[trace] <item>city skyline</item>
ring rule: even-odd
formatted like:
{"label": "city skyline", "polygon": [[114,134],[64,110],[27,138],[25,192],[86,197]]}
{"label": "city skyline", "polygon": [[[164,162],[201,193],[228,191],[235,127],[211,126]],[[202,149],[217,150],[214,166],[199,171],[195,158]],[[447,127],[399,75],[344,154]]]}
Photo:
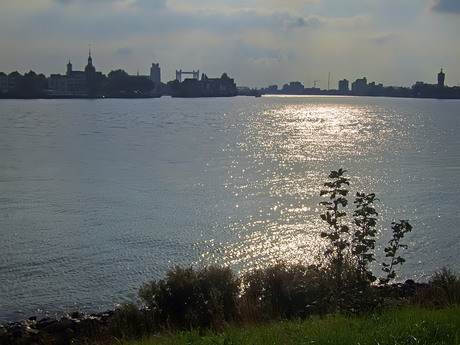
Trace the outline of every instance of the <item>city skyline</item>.
{"label": "city skyline", "polygon": [[24,0],[0,0],[0,24],[1,36],[0,71],[7,73],[16,70],[23,74],[31,70],[47,75],[65,72],[65,63],[70,59],[75,66],[84,66],[86,58],[84,52],[90,42],[96,69],[107,75],[111,70],[122,68],[130,74],[147,74],[151,63],[159,63],[162,68],[162,81],[173,80],[176,69],[205,71],[208,75],[220,75],[226,71],[240,86],[263,87],[273,84],[282,85],[296,79],[309,87],[317,86],[322,89],[337,88],[338,81],[344,79],[353,80],[364,77],[389,86],[410,86],[419,81],[435,83],[435,72],[443,68],[446,74],[446,86],[460,85],[460,50],[456,37],[460,28],[460,2],[456,0],[404,0],[393,2],[378,0],[351,0],[346,2],[330,0],[291,0],[287,1],[265,0],[234,1],[218,0],[96,0],[37,0],[32,3]]}

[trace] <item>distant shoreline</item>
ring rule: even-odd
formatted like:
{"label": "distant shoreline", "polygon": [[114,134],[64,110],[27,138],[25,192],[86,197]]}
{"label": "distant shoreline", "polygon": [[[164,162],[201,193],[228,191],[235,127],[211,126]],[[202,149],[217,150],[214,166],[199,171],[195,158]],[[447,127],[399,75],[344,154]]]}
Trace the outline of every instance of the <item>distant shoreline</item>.
{"label": "distant shoreline", "polygon": [[0,95],[0,99],[30,100],[51,99],[55,99],[59,100],[66,99],[85,99],[89,100],[98,99],[156,99],[164,97],[183,99],[198,98],[230,98],[240,96],[248,97],[273,96],[290,96],[294,97],[311,96],[349,97],[358,97],[381,98],[415,99],[426,99],[449,100],[460,100],[460,97],[425,97],[403,96],[397,96],[393,95],[389,96],[379,95],[362,95],[340,94],[330,93],[324,92],[326,93],[314,94],[283,94],[279,93],[275,94],[263,94],[255,96],[251,95],[221,96],[196,96],[186,97],[166,95],[142,96],[127,96],[123,97],[111,96],[91,97],[81,96],[49,96],[27,97],[20,97]]}

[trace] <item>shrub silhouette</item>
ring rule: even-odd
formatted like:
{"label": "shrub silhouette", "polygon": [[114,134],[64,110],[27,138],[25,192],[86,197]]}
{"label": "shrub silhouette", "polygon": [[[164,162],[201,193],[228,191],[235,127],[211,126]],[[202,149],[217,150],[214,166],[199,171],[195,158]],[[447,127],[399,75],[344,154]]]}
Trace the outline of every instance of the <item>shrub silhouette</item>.
{"label": "shrub silhouette", "polygon": [[[331,290],[331,279],[329,273],[317,266],[291,265],[284,263],[280,263],[263,269],[258,269],[243,276],[243,294],[241,298],[241,303],[246,313],[250,312],[260,317],[256,318],[252,315],[242,315],[243,321],[249,319],[256,321],[263,321],[263,319],[303,317],[312,314],[325,313],[329,311],[329,298]],[[248,305],[252,308],[248,310]]]}
{"label": "shrub silhouette", "polygon": [[209,266],[196,270],[192,268],[183,268],[177,267],[167,272],[165,279],[144,284],[139,291],[139,297],[152,312],[157,323],[164,327],[186,329],[192,327],[204,328],[215,327],[222,327],[227,323],[232,321],[236,313],[236,301],[239,291],[239,281],[228,267]]}
{"label": "shrub silhouette", "polygon": [[114,315],[110,319],[108,327],[108,334],[113,337],[120,339],[135,339],[153,333],[154,325],[151,313],[147,310],[143,309],[139,309],[137,305],[132,302],[127,302],[114,311]]}
{"label": "shrub silhouette", "polygon": [[444,267],[440,271],[436,272],[429,282],[429,286],[424,289],[420,289],[415,296],[415,301],[420,304],[441,307],[456,305],[455,306],[460,305],[460,278],[454,273],[451,270]]}

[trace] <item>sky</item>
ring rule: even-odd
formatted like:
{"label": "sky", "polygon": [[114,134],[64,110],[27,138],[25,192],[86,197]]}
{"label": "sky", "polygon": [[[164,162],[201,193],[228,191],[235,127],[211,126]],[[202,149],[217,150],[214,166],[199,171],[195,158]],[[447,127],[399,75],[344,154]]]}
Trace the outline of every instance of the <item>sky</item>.
{"label": "sky", "polygon": [[160,63],[162,81],[175,80],[175,70],[191,71],[198,70],[210,77],[220,77],[225,71],[239,86],[264,87],[273,84],[282,85],[291,81],[299,81],[307,87],[336,88],[338,80],[347,79],[351,82],[361,77],[389,86],[410,86],[417,82],[436,83],[437,73],[443,68],[448,86],[460,86],[460,0],[0,0],[0,71],[7,73],[14,71],[25,73],[31,70],[48,76],[53,73],[65,74],[67,61],[71,60],[74,70],[83,70],[87,62],[89,43],[94,66],[105,74],[120,68],[131,74],[148,74],[152,63]]}

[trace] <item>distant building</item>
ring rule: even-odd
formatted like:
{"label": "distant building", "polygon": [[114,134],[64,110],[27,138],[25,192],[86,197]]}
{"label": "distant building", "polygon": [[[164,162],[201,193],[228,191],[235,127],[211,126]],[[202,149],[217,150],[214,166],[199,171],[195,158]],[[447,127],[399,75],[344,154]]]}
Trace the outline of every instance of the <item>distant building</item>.
{"label": "distant building", "polygon": [[20,73],[16,71],[9,73],[8,76],[8,93],[15,93],[17,87],[20,79],[22,77]]}
{"label": "distant building", "polygon": [[152,63],[152,67],[150,69],[150,78],[154,83],[156,87],[161,84],[161,70],[159,66],[159,63]]}
{"label": "distant building", "polygon": [[437,82],[438,88],[442,88],[441,89],[445,87],[444,83],[445,81],[445,74],[444,74],[442,69],[441,69],[437,76],[437,78],[438,84]]}
{"label": "distant building", "polygon": [[352,93],[355,95],[365,95],[367,90],[367,78],[365,77],[361,79],[358,79],[354,82],[352,84]]}
{"label": "distant building", "polygon": [[343,94],[347,94],[349,91],[349,81],[347,79],[343,79],[338,82],[338,87],[339,93]]}
{"label": "distant building", "polygon": [[182,77],[184,74],[187,75],[191,75],[193,79],[198,80],[199,80],[199,70],[190,72],[181,71],[183,70],[181,68],[180,70],[176,70],[176,80],[178,80],[180,84],[182,81]]}
{"label": "distant building", "polygon": [[66,75],[53,74],[48,78],[49,90],[49,96],[68,97],[88,97],[97,96],[100,91],[102,82],[104,78],[103,72],[97,72],[94,66],[90,49],[89,51],[88,60],[86,65],[84,71],[74,71],[72,63],[69,61],[66,66]]}
{"label": "distant building", "polygon": [[281,92],[285,94],[298,95],[304,94],[305,89],[304,85],[297,81],[293,81],[288,84],[284,84]]}
{"label": "distant building", "polygon": [[229,78],[227,74],[225,72],[220,78],[208,78],[206,74],[202,74],[201,81],[194,78],[189,78],[180,83],[178,79],[172,82],[171,88],[173,97],[230,97],[235,96],[239,93],[233,78]]}
{"label": "distant building", "polygon": [[69,95],[78,96],[87,96],[86,77],[86,73],[83,71],[73,71],[71,62],[69,61],[67,65],[67,72],[65,78],[67,82],[66,90]]}
{"label": "distant building", "polygon": [[49,91],[48,94],[52,96],[67,96],[69,95],[68,90],[68,81],[66,76],[63,76],[59,74],[51,74],[48,80]]}

